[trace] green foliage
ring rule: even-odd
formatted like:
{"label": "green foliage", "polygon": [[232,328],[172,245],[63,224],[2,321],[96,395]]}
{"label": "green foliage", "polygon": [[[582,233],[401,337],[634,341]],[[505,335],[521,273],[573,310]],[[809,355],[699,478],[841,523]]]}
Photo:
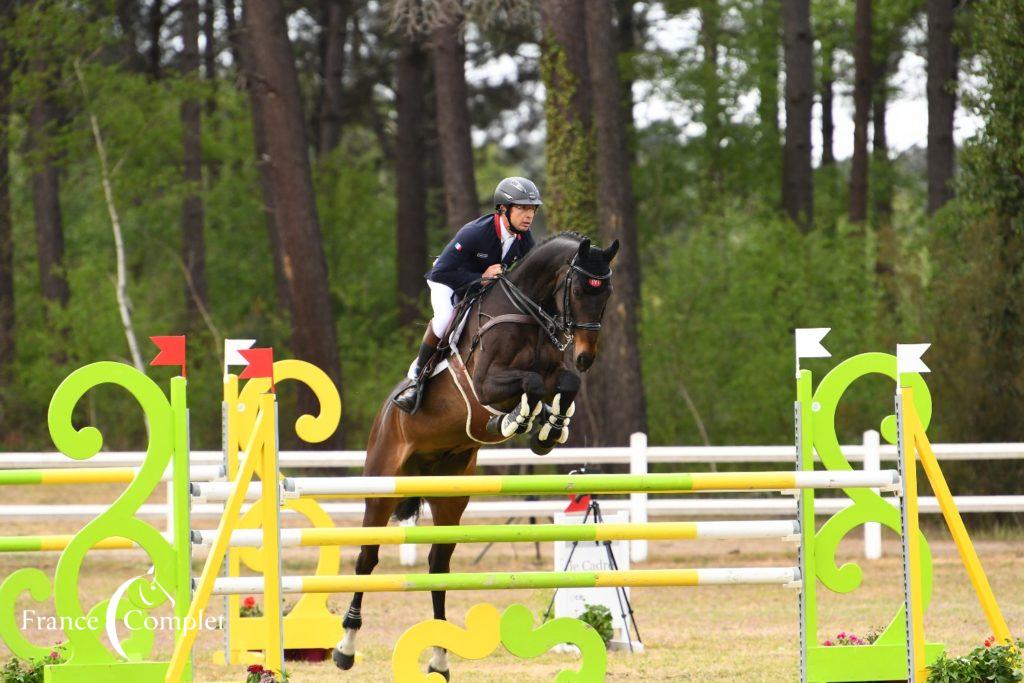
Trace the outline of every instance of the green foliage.
{"label": "green foliage", "polygon": [[576,618],[592,627],[601,637],[606,646],[610,641],[614,634],[612,623],[612,616],[610,610],[606,607],[602,605],[598,605],[586,604],[584,612]]}
{"label": "green foliage", "polygon": [[[1024,342],[1024,302],[1020,295],[1024,282],[1024,148],[1020,132],[1024,127],[1024,89],[1018,76],[1024,67],[1024,53],[1019,39],[1024,26],[1024,12],[1016,2],[992,0],[972,6],[969,49],[975,51],[975,81],[980,84],[977,93],[965,102],[985,126],[967,142],[960,158],[963,167],[957,185],[957,198],[932,217],[924,295],[919,300],[935,344],[934,369],[943,379],[936,394],[936,406],[953,403],[958,407],[943,417],[941,439],[980,441],[1016,441],[1024,437],[1019,416],[1024,407],[1024,361],[1018,352]],[[966,488],[984,481],[988,492],[1009,492],[1024,466],[999,467],[1000,476],[992,477],[993,467],[983,463],[976,467],[957,469]]]}
{"label": "green foliage", "polygon": [[45,666],[63,663],[67,658],[67,654],[62,646],[58,645],[49,654],[47,658],[36,661],[23,661],[15,657],[7,662],[0,671],[0,683],[43,683]]}
{"label": "green foliage", "polygon": [[968,655],[952,659],[945,653],[929,668],[928,683],[973,683],[978,682],[1011,683],[1024,681],[1024,663],[1021,652],[1024,647],[1024,641],[1018,640],[1015,645],[991,645],[991,638],[984,646],[976,648]]}
{"label": "green foliage", "polygon": [[965,100],[973,113],[984,119],[984,128],[968,142],[962,156],[963,174],[957,190],[969,199],[993,207],[1001,215],[1013,220],[1012,230],[1022,231],[1021,218],[1024,213],[1024,145],[1021,134],[1024,129],[1024,87],[1020,75],[1024,69],[1024,51],[1020,44],[1020,37],[1024,31],[1024,8],[1015,0],[988,0],[976,4],[973,10],[969,37],[961,37],[977,54],[975,75],[979,83],[978,93]]}
{"label": "green foliage", "polygon": [[[47,45],[53,66],[48,79],[22,72],[16,85],[18,102],[30,103],[44,91],[59,100],[67,116],[49,138],[60,161],[66,273],[72,297],[66,309],[44,305],[40,292],[30,179],[35,157],[13,154],[11,190],[14,231],[17,342],[13,384],[0,390],[14,394],[7,416],[13,428],[0,435],[4,449],[44,449],[51,446],[44,420],[49,399],[58,383],[74,368],[99,359],[128,360],[128,350],[114,295],[115,262],[110,217],[101,185],[98,159],[90,117],[95,115],[111,168],[113,200],[123,229],[134,328],[144,356],[149,354],[148,335],[174,333],[183,329],[185,288],[180,253],[182,199],[196,189],[182,180],[180,103],[185,94],[214,101],[202,118],[204,180],[199,192],[204,204],[208,298],[213,327],[191,332],[189,354],[192,447],[214,448],[220,439],[221,338],[251,336],[277,349],[279,357],[289,357],[290,322],[278,299],[253,143],[250,106],[247,95],[226,82],[214,87],[168,75],[157,81],[111,58],[119,38],[108,19],[80,14],[61,3],[26,4],[7,34],[25,55]],[[344,418],[352,446],[365,442],[374,413],[390,383],[403,375],[413,345],[396,326],[393,179],[385,171],[373,134],[353,124],[336,154],[320,160],[315,179],[343,365]],[[85,399],[88,420],[104,431],[107,448],[136,448],[146,435],[134,401],[117,389],[99,388]],[[25,149],[24,105],[12,120],[12,149]],[[170,377],[171,369],[150,369],[157,378]]]}
{"label": "green foliage", "polygon": [[245,683],[285,683],[289,680],[289,676],[287,672],[282,672],[280,680],[271,669],[264,669],[263,665],[255,664],[247,666]]}
{"label": "green foliage", "polygon": [[[792,438],[791,404],[793,387],[792,328],[830,325],[829,347],[837,359],[873,348],[876,305],[873,244],[849,238],[842,229],[835,235],[818,232],[805,234],[770,211],[738,206],[724,210],[722,216],[707,216],[685,234],[678,232],[653,241],[646,279],[658,285],[645,289],[642,326],[644,375],[646,380],[650,436],[654,443],[702,443],[705,435],[710,443],[783,443]],[[861,431],[876,425],[888,403],[879,384],[852,388],[841,415],[841,435],[858,439]],[[806,365],[817,372],[832,365],[812,362]]]}

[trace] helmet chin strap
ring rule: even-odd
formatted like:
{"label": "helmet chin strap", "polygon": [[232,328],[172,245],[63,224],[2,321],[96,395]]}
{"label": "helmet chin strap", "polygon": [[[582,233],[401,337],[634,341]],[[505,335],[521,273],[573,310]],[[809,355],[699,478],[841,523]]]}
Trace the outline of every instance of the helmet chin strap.
{"label": "helmet chin strap", "polygon": [[511,207],[507,207],[507,213],[503,212],[500,214],[502,218],[503,224],[510,232],[516,235],[521,235],[526,233],[527,231],[518,229],[513,226],[510,220],[509,214],[511,213]]}

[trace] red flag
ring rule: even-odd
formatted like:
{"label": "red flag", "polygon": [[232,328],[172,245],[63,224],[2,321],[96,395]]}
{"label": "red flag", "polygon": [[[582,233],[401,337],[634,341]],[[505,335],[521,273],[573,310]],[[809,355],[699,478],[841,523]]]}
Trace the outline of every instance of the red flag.
{"label": "red flag", "polygon": [[271,390],[275,392],[273,373],[273,348],[254,348],[250,349],[240,349],[239,352],[249,363],[239,375],[239,379],[268,378],[271,380]]}
{"label": "red flag", "polygon": [[571,496],[569,505],[564,510],[565,513],[576,513],[585,512],[588,510],[590,502],[590,495],[581,495],[579,496]]}
{"label": "red flag", "polygon": [[183,334],[174,336],[150,336],[151,341],[158,347],[159,351],[155,358],[150,362],[150,366],[181,366],[181,376],[186,376],[186,338]]}

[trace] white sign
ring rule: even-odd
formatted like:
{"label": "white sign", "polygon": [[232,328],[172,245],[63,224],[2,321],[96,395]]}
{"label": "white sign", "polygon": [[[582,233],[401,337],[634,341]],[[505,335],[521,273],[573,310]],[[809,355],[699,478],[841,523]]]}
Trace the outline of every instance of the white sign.
{"label": "white sign", "polygon": [[[555,595],[554,617],[579,617],[586,609],[586,605],[601,605],[611,610],[613,629],[617,631],[616,640],[624,640],[625,626],[623,615],[624,610],[628,622],[629,616],[625,603],[621,602],[614,587],[594,588],[560,588]],[[554,542],[554,570],[558,572],[567,571],[609,571],[613,569],[610,565],[607,548],[604,542],[578,542],[573,552],[573,542]],[[618,570],[629,570],[629,541],[611,541],[611,547]],[[557,513],[554,517],[554,524],[581,524],[585,515]],[[613,515],[603,515],[603,521],[611,523],[629,523],[629,511],[620,511]],[[592,515],[586,524],[594,524]],[[629,589],[624,587],[625,595],[629,596]],[[569,561],[570,551],[573,555]]]}

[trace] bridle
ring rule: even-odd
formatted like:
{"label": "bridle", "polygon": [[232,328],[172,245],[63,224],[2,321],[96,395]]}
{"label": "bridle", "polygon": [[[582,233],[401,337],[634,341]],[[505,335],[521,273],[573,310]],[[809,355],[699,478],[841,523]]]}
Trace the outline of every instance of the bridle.
{"label": "bridle", "polygon": [[[597,288],[603,285],[611,276],[612,272],[610,268],[606,274],[598,275],[588,272],[577,264],[578,254],[573,257],[569,265],[565,278],[560,286],[563,290],[563,299],[562,312],[559,317],[562,323],[562,327],[570,333],[575,329],[599,332],[603,324],[599,321],[603,318],[604,310],[603,308],[597,322],[578,322],[571,316],[570,299],[571,279],[574,273],[578,273],[590,282],[598,282]],[[558,288],[553,292],[557,296]]]}
{"label": "bridle", "polygon": [[508,298],[519,311],[531,317],[545,333],[549,341],[560,351],[564,351],[573,342],[573,334],[576,329],[598,332],[602,329],[600,320],[604,312],[603,308],[597,322],[580,322],[575,320],[571,314],[570,299],[571,279],[576,272],[590,280],[603,283],[611,277],[611,270],[602,275],[596,275],[587,271],[577,263],[578,253],[570,262],[564,278],[552,294],[557,297],[559,289],[563,290],[562,310],[553,316],[546,311],[503,274],[498,277]]}

